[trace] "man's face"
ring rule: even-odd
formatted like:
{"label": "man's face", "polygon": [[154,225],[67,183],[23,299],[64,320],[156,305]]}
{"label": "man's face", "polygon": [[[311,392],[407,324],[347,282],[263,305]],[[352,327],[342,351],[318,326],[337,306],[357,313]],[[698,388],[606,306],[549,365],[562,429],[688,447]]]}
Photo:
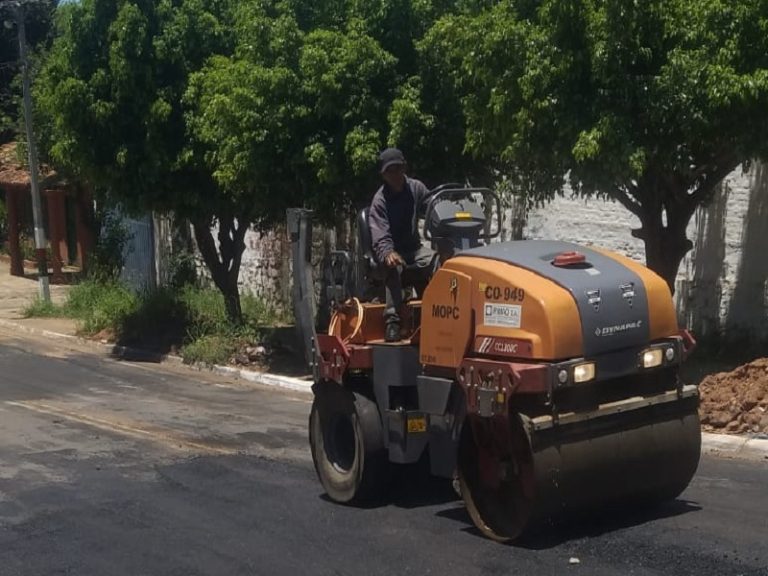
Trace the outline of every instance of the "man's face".
{"label": "man's face", "polygon": [[405,182],[405,174],[406,166],[403,164],[389,166],[382,174],[383,179],[391,189],[398,192],[402,190]]}

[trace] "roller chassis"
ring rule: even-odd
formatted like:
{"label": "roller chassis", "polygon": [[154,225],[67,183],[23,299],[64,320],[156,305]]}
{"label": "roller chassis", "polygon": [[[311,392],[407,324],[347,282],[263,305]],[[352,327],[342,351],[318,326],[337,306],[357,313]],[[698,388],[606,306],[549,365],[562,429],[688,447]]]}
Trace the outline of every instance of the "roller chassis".
{"label": "roller chassis", "polygon": [[[629,501],[650,503],[676,497],[688,484],[698,465],[700,446],[697,388],[680,384],[678,368],[696,343],[686,331],[639,345],[589,356],[598,376],[587,384],[574,383],[573,370],[586,360],[575,356],[559,362],[488,354],[486,339],[480,338],[453,367],[430,364],[420,352],[423,329],[420,300],[409,302],[403,316],[411,320],[406,338],[398,344],[384,343],[376,319],[382,307],[350,298],[351,290],[337,282],[329,292],[347,298],[333,302],[334,316],[327,334],[314,334],[308,356],[314,372],[316,404],[321,404],[331,385],[367,402],[366,413],[354,415],[367,436],[376,438],[357,448],[372,467],[348,470],[350,476],[358,478],[361,490],[339,496],[317,456],[317,428],[311,441],[318,476],[331,497],[342,503],[384,498],[387,475],[384,464],[412,464],[428,454],[432,475],[457,479],[471,519],[483,533],[494,540],[509,540],[561,515]],[[658,367],[642,370],[642,356],[653,347],[670,352]],[[372,474],[383,482],[371,482]]]}

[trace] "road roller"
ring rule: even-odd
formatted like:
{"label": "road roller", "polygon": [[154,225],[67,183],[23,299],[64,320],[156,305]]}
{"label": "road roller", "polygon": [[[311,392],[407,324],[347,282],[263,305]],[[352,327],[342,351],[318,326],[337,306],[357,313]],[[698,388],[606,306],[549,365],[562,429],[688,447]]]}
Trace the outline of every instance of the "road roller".
{"label": "road roller", "polygon": [[297,325],[306,336],[306,355],[314,376],[309,438],[316,474],[330,500],[347,504],[386,501],[392,467],[428,461],[430,474],[455,481],[472,521],[486,537],[507,542],[562,518],[613,506],[652,505],[675,498],[685,489],[698,467],[701,440],[697,387],[681,382],[679,369],[696,344],[692,336],[678,326],[672,296],[665,281],[643,265],[608,250],[561,241],[531,240],[497,242],[502,211],[498,196],[490,189],[445,185],[434,190],[424,214],[423,237],[438,253],[433,274],[422,295],[410,289],[401,311],[402,341],[386,343],[380,275],[372,254],[366,210],[359,215],[357,250],[330,252],[317,290],[312,275],[312,212],[301,209],[288,211],[288,225],[293,247],[294,294]]}

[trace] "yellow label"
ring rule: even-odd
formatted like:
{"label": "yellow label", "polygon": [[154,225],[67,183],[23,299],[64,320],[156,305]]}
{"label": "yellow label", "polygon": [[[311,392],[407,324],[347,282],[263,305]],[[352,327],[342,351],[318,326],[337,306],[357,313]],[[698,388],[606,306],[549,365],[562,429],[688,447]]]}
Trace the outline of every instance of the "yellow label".
{"label": "yellow label", "polygon": [[471,219],[473,215],[469,212],[456,212],[455,214],[455,218],[460,219]]}
{"label": "yellow label", "polygon": [[427,428],[426,419],[425,417],[416,418],[408,419],[407,424],[407,428],[409,433],[417,433],[426,432]]}

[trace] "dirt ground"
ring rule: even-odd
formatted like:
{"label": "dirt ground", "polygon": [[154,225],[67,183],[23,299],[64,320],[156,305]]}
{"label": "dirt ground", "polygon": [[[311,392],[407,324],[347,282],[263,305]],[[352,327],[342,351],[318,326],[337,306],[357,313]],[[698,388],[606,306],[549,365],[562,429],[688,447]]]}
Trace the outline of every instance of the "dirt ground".
{"label": "dirt ground", "polygon": [[713,374],[704,378],[699,385],[701,397],[700,413],[703,430],[721,433],[768,433],[768,358],[761,358],[730,371]]}

